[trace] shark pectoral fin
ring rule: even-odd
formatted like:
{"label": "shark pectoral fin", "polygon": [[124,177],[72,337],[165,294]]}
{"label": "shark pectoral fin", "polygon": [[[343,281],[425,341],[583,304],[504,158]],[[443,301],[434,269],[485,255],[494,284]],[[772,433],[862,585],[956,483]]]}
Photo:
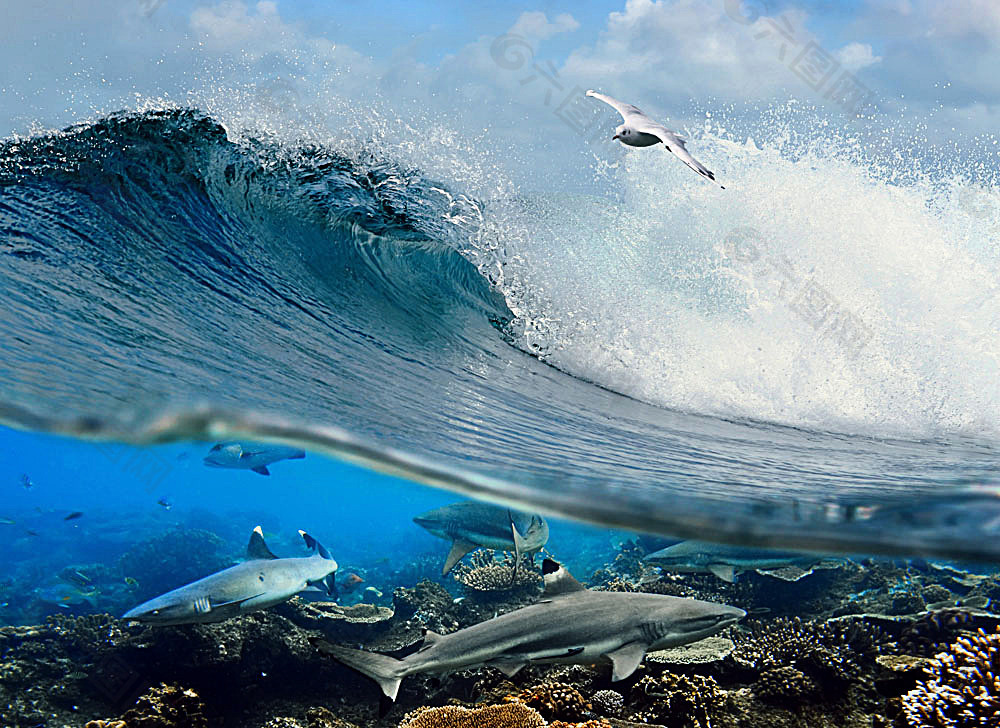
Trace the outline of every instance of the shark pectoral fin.
{"label": "shark pectoral fin", "polygon": [[529,663],[523,660],[510,659],[512,660],[499,660],[488,663],[490,665],[497,668],[509,678],[515,675]]}
{"label": "shark pectoral fin", "polygon": [[784,581],[789,582],[795,582],[814,572],[812,568],[806,569],[797,566],[791,565],[774,569],[756,569],[757,573]]}
{"label": "shark pectoral fin", "polygon": [[612,661],[612,681],[618,681],[626,678],[632,674],[638,667],[645,655],[647,645],[637,642],[631,642],[605,655]]}
{"label": "shark pectoral fin", "polygon": [[710,564],[707,568],[712,574],[726,582],[731,583],[735,581],[735,569],[732,565],[722,564]]}
{"label": "shark pectoral fin", "polygon": [[262,465],[257,467],[251,468],[251,471],[257,473],[261,475],[268,476],[270,475],[270,473],[266,466]]}
{"label": "shark pectoral fin", "polygon": [[447,556],[442,571],[442,575],[447,575],[463,556],[475,549],[477,545],[464,541],[457,540],[453,542],[452,547]]}
{"label": "shark pectoral fin", "polygon": [[270,551],[265,542],[262,531],[261,526],[257,525],[252,532],[247,548],[247,560],[271,560],[279,558]]}

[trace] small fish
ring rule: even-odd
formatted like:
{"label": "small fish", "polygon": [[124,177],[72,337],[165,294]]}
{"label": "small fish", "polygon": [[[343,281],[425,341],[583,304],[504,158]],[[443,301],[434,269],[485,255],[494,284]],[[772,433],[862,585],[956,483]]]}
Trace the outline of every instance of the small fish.
{"label": "small fish", "polygon": [[365,589],[365,592],[371,593],[375,598],[380,598],[383,596],[383,592],[374,587],[370,586]]}
{"label": "small fish", "polygon": [[125,584],[131,587],[138,587],[138,581],[134,578],[127,575],[124,579]]}
{"label": "small fish", "polygon": [[84,515],[83,512],[75,511],[65,516],[63,520],[68,521],[78,519]]}
{"label": "small fish", "polygon": [[35,597],[41,601],[63,608],[80,605],[85,602],[89,603],[92,607],[96,606],[96,599],[99,593],[96,589],[85,591],[71,584],[60,582],[34,591]]}
{"label": "small fish", "polygon": [[16,522],[12,519],[4,517],[0,517],[0,525],[15,525]]}
{"label": "small fish", "polygon": [[88,678],[88,673],[80,671],[76,671],[67,674],[66,677],[73,680],[80,680]]}
{"label": "small fish", "polygon": [[27,535],[33,537],[37,537],[39,536],[38,532],[35,531],[30,529],[26,529],[25,531]]}
{"label": "small fish", "polygon": [[21,485],[26,489],[31,489],[34,485],[30,477],[26,474],[22,474],[20,477]]}
{"label": "small fish", "polygon": [[62,577],[69,582],[81,587],[86,587],[92,583],[91,579],[77,570],[73,570]]}
{"label": "small fish", "polygon": [[173,505],[163,497],[157,501],[157,504],[164,508],[164,509],[169,511]]}

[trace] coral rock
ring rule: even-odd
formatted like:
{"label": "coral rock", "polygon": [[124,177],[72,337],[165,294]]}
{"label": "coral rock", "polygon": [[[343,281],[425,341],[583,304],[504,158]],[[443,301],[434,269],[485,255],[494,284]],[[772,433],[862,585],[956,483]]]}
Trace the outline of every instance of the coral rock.
{"label": "coral rock", "polygon": [[400,724],[400,728],[544,728],[545,722],[540,713],[521,703],[515,702],[473,709],[456,706],[448,706],[432,708],[423,708],[406,715]]}
{"label": "coral rock", "polygon": [[921,682],[903,698],[903,713],[908,725],[914,728],[937,728],[1000,727],[1000,629],[992,633],[987,633],[981,629],[975,634],[960,638],[953,643],[946,652],[939,654],[927,669],[930,678]]}
{"label": "coral rock", "polygon": [[546,718],[550,720],[555,719],[578,720],[588,716],[592,706],[576,688],[566,683],[547,681],[522,691],[518,696],[510,698],[510,700],[522,702],[537,710]]}
{"label": "coral rock", "polygon": [[529,556],[522,557],[515,576],[514,572],[515,560],[513,555],[505,554],[502,562],[495,559],[495,552],[491,550],[481,550],[472,555],[469,564],[458,564],[453,573],[453,577],[468,591],[475,593],[490,592],[537,591],[540,587],[542,579]]}
{"label": "coral rock", "polygon": [[788,666],[771,669],[762,673],[755,686],[754,691],[757,696],[763,700],[775,703],[801,702],[817,694],[819,690],[815,681],[798,669]]}
{"label": "coral rock", "polygon": [[136,701],[136,705],[116,720],[90,721],[85,728],[207,728],[208,723],[203,713],[204,707],[197,694],[192,690],[162,683],[157,687],[153,687]]}
{"label": "coral rock", "polygon": [[613,690],[600,690],[593,694],[591,701],[594,710],[603,715],[609,717],[620,717],[624,708],[624,699],[621,694]]}

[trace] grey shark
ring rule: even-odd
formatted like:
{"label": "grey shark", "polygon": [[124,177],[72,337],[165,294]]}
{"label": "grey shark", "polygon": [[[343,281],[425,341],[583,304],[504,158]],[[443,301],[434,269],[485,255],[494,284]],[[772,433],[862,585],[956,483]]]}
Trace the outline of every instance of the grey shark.
{"label": "grey shark", "polygon": [[[670,546],[647,555],[643,560],[672,572],[685,573],[710,573],[727,582],[733,582],[740,573],[751,571],[766,573],[788,567],[800,568],[799,578],[811,572],[812,568],[825,559],[822,555],[751,548],[688,540]],[[789,580],[776,571],[775,576]]]}
{"label": "grey shark", "polygon": [[221,468],[250,470],[261,475],[269,476],[268,466],[275,462],[286,459],[301,459],[305,457],[305,452],[300,449],[284,446],[234,442],[222,442],[213,446],[203,460],[205,466]]}
{"label": "grey shark", "polygon": [[543,517],[537,514],[530,514],[495,505],[470,501],[453,504],[429,511],[414,518],[414,522],[436,536],[454,542],[442,570],[442,575],[447,574],[464,555],[478,547],[515,552],[515,570],[522,554],[532,554],[538,551],[547,543],[549,534],[548,525]]}
{"label": "grey shark", "polygon": [[428,631],[419,650],[400,660],[385,655],[314,641],[321,651],[377,681],[385,695],[394,700],[403,677],[420,673],[445,673],[485,665],[496,667],[510,677],[530,663],[566,663],[591,664],[606,659],[612,663],[612,680],[622,680],[633,673],[648,651],[690,643],[714,634],[744,617],[746,612],[738,608],[693,599],[642,593],[588,591],[558,563],[546,558],[543,564],[546,586],[540,602],[443,636]]}
{"label": "grey shark", "polygon": [[330,595],[336,595],[335,576],[338,565],[326,549],[305,531],[299,532],[313,553],[310,557],[278,558],[268,549],[259,526],[253,530],[248,546],[246,561],[174,590],[141,604],[123,615],[123,619],[163,625],[216,622],[276,605],[309,588],[320,589]]}

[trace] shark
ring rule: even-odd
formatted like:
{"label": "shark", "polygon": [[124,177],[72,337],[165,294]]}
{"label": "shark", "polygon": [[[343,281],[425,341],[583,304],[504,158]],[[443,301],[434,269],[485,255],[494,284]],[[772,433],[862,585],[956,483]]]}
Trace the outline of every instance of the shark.
{"label": "shark", "polygon": [[284,459],[301,459],[305,457],[305,452],[300,449],[283,446],[233,442],[222,442],[214,445],[203,460],[205,466],[221,468],[249,470],[261,475],[268,476],[270,472],[267,466]]}
{"label": "shark", "polygon": [[746,613],[740,608],[688,598],[633,592],[588,591],[559,563],[545,558],[542,568],[546,586],[539,602],[446,635],[426,631],[420,649],[401,659],[314,639],[317,649],[376,681],[387,698],[395,700],[402,678],[418,673],[446,673],[486,665],[497,668],[510,677],[530,663],[565,663],[590,664],[610,660],[613,682],[625,679],[635,671],[648,651],[686,644],[712,635],[742,619]]}
{"label": "shark", "polygon": [[276,605],[307,589],[316,589],[332,596],[337,596],[335,577],[338,565],[324,546],[306,532],[298,531],[313,554],[308,557],[277,558],[266,545],[261,528],[257,526],[251,534],[245,561],[140,604],[123,615],[123,619],[161,625],[171,625],[216,622]]}
{"label": "shark", "polygon": [[738,575],[747,571],[756,571],[789,581],[794,581],[810,573],[815,566],[826,558],[821,555],[741,547],[691,540],[686,540],[644,556],[646,562],[676,573],[711,573],[726,582],[733,582]]}
{"label": "shark", "polygon": [[447,556],[441,574],[446,575],[463,556],[479,547],[515,552],[514,574],[522,554],[532,554],[540,550],[547,543],[549,535],[548,525],[542,515],[525,513],[496,505],[469,501],[457,503],[432,510],[413,518],[414,522],[436,536],[452,542],[452,547]]}

